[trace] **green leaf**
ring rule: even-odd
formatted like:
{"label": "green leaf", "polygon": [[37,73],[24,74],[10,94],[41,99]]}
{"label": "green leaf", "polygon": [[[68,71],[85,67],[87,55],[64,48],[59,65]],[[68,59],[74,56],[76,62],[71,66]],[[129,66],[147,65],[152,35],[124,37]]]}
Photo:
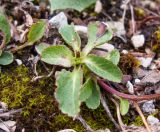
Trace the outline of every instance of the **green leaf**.
{"label": "green leaf", "polygon": [[84,47],[83,51],[84,55],[87,55],[91,50],[97,46],[98,46],[107,42],[112,39],[113,36],[111,31],[109,30],[108,30],[101,35],[102,36],[97,36],[97,34],[99,31],[99,27],[100,23],[98,22],[94,23],[90,23],[88,27],[88,42],[86,46]]}
{"label": "green leaf", "polygon": [[94,87],[94,83],[91,78],[88,78],[84,84],[81,90],[80,96],[80,100],[83,102],[91,96],[92,92],[92,88]]}
{"label": "green leaf", "polygon": [[53,11],[59,9],[69,9],[67,8],[72,9],[74,9],[80,12],[91,5],[97,1],[95,0],[59,0],[61,1],[57,0],[50,0],[51,6],[51,10]]}
{"label": "green leaf", "polygon": [[37,41],[42,38],[45,32],[47,26],[47,22],[44,20],[39,20],[39,21],[32,25],[29,31],[28,36],[28,45],[32,45],[33,44]]}
{"label": "green leaf", "polygon": [[6,17],[2,11],[0,11],[0,30],[4,33],[5,37],[5,43],[8,43],[10,41],[11,37],[10,26]]}
{"label": "green leaf", "polygon": [[95,83],[93,88],[92,86],[92,94],[91,95],[85,102],[88,108],[92,109],[96,109],[100,104],[100,89],[98,85],[96,84]]}
{"label": "green leaf", "polygon": [[2,53],[0,57],[0,65],[8,65],[13,62],[13,54],[7,51],[6,51],[2,52]]}
{"label": "green leaf", "polygon": [[109,61],[113,62],[113,64],[117,65],[119,62],[120,58],[120,54],[118,50],[114,50],[109,53],[107,55],[106,59],[111,60]]}
{"label": "green leaf", "polygon": [[76,70],[76,69],[72,72],[64,70],[63,70],[59,73],[57,79],[56,77],[56,81],[57,89],[55,95],[56,98],[59,103],[61,111],[66,114],[73,117],[77,116],[80,111],[80,102],[79,95],[80,97],[80,92],[82,85],[83,74],[82,70]]}
{"label": "green leaf", "polygon": [[85,57],[83,61],[90,70],[101,77],[105,79],[108,79],[110,81],[117,82],[121,82],[122,77],[122,73],[120,69],[110,61],[104,58],[93,55],[89,55]]}
{"label": "green leaf", "polygon": [[44,43],[40,43],[40,44],[35,46],[35,48],[37,52],[37,53],[41,55],[43,50],[47,48],[48,46],[49,48],[49,44]]}
{"label": "green leaf", "polygon": [[129,101],[125,99],[121,98],[120,99],[120,109],[121,115],[124,115],[128,113],[129,109]]}
{"label": "green leaf", "polygon": [[64,45],[60,45],[56,46],[51,46],[43,50],[41,56],[41,60],[49,64],[58,65],[66,67],[71,67],[72,65],[72,60],[73,58],[71,50]]}
{"label": "green leaf", "polygon": [[59,30],[59,32],[68,45],[72,47],[74,50],[75,51],[80,51],[81,42],[80,38],[78,34],[74,29],[74,26],[72,25],[68,25],[61,27]]}

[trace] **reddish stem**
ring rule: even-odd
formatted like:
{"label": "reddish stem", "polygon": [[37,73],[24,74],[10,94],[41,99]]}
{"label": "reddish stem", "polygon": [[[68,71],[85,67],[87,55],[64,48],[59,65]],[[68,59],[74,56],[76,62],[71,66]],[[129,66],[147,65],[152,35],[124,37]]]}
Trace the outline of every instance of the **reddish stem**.
{"label": "reddish stem", "polygon": [[141,21],[139,27],[139,28],[145,24],[147,22],[151,20],[160,20],[160,17],[158,16],[148,16],[148,17]]}
{"label": "reddish stem", "polygon": [[100,86],[108,92],[112,94],[116,95],[120,97],[134,101],[150,100],[155,99],[160,99],[160,94],[145,95],[138,96],[136,95],[131,95],[122,93],[112,88],[106,84],[103,80],[99,79],[98,82]]}

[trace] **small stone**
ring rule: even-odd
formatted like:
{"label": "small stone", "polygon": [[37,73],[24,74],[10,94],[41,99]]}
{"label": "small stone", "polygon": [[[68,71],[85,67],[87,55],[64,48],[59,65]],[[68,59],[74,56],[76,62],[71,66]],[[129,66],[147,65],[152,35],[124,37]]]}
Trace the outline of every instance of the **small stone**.
{"label": "small stone", "polygon": [[106,57],[106,51],[98,50],[92,50],[92,52],[91,53],[101,57]]}
{"label": "small stone", "polygon": [[[0,127],[1,131],[4,130],[6,132],[15,132],[16,126],[15,124],[17,123],[14,121],[9,120],[7,121],[0,122]],[[9,127],[10,129],[11,130],[8,129]]]}
{"label": "small stone", "polygon": [[160,94],[160,85],[155,91],[156,94]]}
{"label": "small stone", "polygon": [[141,63],[141,65],[145,68],[149,67],[150,66],[153,59],[154,58],[149,57],[147,58],[141,57],[137,57],[137,58]]}
{"label": "small stone", "polygon": [[128,51],[126,50],[122,50],[122,52],[120,53],[127,54],[128,54]]}
{"label": "small stone", "polygon": [[104,130],[98,130],[94,132],[112,132],[107,128]]}
{"label": "small stone", "polygon": [[9,106],[5,103],[4,102],[0,102],[0,105],[4,111],[7,111],[8,107]]}
{"label": "small stone", "polygon": [[60,13],[50,19],[49,22],[51,25],[56,27],[57,28],[63,27],[64,26],[68,24],[67,18],[64,13],[65,12],[60,12]]}
{"label": "small stone", "polygon": [[150,70],[150,72],[148,72],[148,74],[142,78],[141,83],[145,85],[148,84],[154,85],[159,82],[160,82],[160,71],[158,70]]}
{"label": "small stone", "polygon": [[135,68],[133,69],[134,77],[137,78],[141,78],[147,75],[148,75],[151,70],[147,70],[141,67],[137,68]]}
{"label": "small stone", "polygon": [[107,26],[113,30],[115,35],[118,36],[122,36],[126,34],[125,27],[124,28],[124,23],[120,21],[109,21],[105,23]]}
{"label": "small stone", "polygon": [[158,119],[151,115],[150,114],[147,118],[147,122],[151,125],[155,125],[155,124],[159,123],[159,119]]}
{"label": "small stone", "polygon": [[86,26],[76,25],[75,26],[75,31],[76,31],[80,34],[87,34],[87,30],[88,30]]}
{"label": "small stone", "polygon": [[22,65],[22,60],[19,59],[15,59],[15,61],[16,61],[18,65]]}
{"label": "small stone", "polygon": [[77,132],[75,130],[71,129],[66,129],[58,131],[59,132]]}
{"label": "small stone", "polygon": [[155,112],[156,110],[155,109],[155,105],[153,103],[155,102],[152,100],[145,102],[142,107],[143,112],[149,113],[150,114]]}
{"label": "small stone", "polygon": [[100,13],[102,10],[102,4],[100,0],[97,0],[96,4],[95,5],[95,9],[94,9],[96,13]]}
{"label": "small stone", "polygon": [[103,44],[99,46],[96,47],[99,48],[107,50],[109,52],[110,52],[116,48],[111,44],[107,43],[106,43],[104,44]]}
{"label": "small stone", "polygon": [[134,83],[135,81],[135,84],[140,84],[141,80],[140,82],[140,79],[135,79]]}
{"label": "small stone", "polygon": [[5,111],[2,109],[0,109],[0,113],[3,113]]}
{"label": "small stone", "polygon": [[133,84],[129,81],[127,81],[126,87],[128,88],[128,92],[131,94],[134,94],[134,89]]}
{"label": "small stone", "polygon": [[157,69],[157,67],[155,63],[152,63],[149,68],[149,69],[153,70]]}
{"label": "small stone", "polygon": [[144,44],[145,40],[144,35],[135,35],[133,36],[132,36],[131,40],[134,47],[137,48],[142,47]]}

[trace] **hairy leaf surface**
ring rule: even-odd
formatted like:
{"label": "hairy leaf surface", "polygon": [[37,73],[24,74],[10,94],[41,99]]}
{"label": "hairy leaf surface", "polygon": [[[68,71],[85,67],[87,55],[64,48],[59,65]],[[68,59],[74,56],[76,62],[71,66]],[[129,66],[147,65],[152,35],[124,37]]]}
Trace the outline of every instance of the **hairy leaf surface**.
{"label": "hairy leaf surface", "polygon": [[29,31],[28,36],[28,44],[31,45],[35,43],[37,41],[42,38],[44,34],[46,29],[47,23],[45,20],[39,20],[39,21],[32,25]]}
{"label": "hairy leaf surface", "polygon": [[74,26],[72,25],[68,25],[61,27],[59,30],[59,32],[68,45],[72,47],[74,50],[75,51],[80,51],[81,42],[80,38],[78,34],[74,29]]}
{"label": "hairy leaf surface", "polygon": [[84,62],[89,69],[96,74],[105,79],[109,79],[107,80],[115,82],[120,82],[122,77],[122,73],[120,69],[110,61],[104,58],[93,55],[91,55],[87,56],[84,60]]}
{"label": "hairy leaf surface", "polygon": [[49,64],[58,65],[60,65],[66,67],[71,67],[72,65],[72,61],[73,57],[72,55],[72,51],[64,45],[60,45],[56,46],[51,46],[43,50],[41,56],[41,60]]}
{"label": "hairy leaf surface", "polygon": [[6,51],[2,52],[2,53],[0,57],[0,65],[8,65],[13,62],[13,54],[7,51]]}
{"label": "hairy leaf surface", "polygon": [[10,26],[6,17],[2,11],[0,11],[0,30],[4,33],[5,37],[5,43],[8,43],[10,41],[11,37]]}
{"label": "hairy leaf surface", "polygon": [[94,83],[91,78],[88,78],[84,84],[81,90],[80,99],[82,101],[84,101],[89,98],[92,93],[92,88],[94,87]]}
{"label": "hairy leaf surface", "polygon": [[73,117],[77,116],[80,110],[80,99],[79,99],[81,87],[82,87],[82,82],[83,74],[81,70],[76,70],[76,69],[72,72],[64,70],[61,71],[58,75],[57,80],[56,78],[57,89],[55,95],[56,98],[59,103],[61,111],[64,113],[68,114],[68,115]]}
{"label": "hairy leaf surface", "polygon": [[92,109],[96,109],[100,104],[100,89],[98,85],[94,82],[94,87],[92,87],[92,92],[91,96],[87,99],[86,100],[85,102],[88,108]]}

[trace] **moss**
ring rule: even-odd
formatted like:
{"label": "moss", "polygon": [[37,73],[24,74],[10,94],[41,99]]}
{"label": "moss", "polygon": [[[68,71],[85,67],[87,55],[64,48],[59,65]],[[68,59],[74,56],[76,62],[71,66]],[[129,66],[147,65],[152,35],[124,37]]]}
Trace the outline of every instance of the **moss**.
{"label": "moss", "polygon": [[[0,91],[0,100],[8,104],[9,109],[14,109],[23,108],[21,115],[17,114],[14,118],[18,123],[17,128],[25,128],[27,132],[39,130],[44,131],[57,131],[63,129],[73,129],[79,132],[84,132],[86,131],[82,125],[78,120],[74,120],[66,115],[62,114],[58,109],[58,105],[54,98],[54,81],[53,77],[39,80],[41,81],[31,82],[32,75],[28,68],[24,66],[19,66],[17,67],[13,67],[8,70],[3,71],[0,75],[0,84],[1,82]],[[101,105],[98,109],[94,110],[89,110],[85,105],[81,105],[81,115],[91,127],[91,128],[95,130],[108,128],[114,131],[114,126],[110,119],[107,115],[104,109]],[[115,107],[112,102],[107,98],[108,104],[115,119],[117,119],[116,113],[115,111]],[[143,125],[142,119],[138,116],[133,123],[136,125]],[[126,116],[122,119],[126,125],[130,124],[131,122],[130,118]]]}
{"label": "moss", "polygon": [[[35,131],[38,129],[42,131],[57,131],[63,129],[73,129],[79,132],[84,132],[86,131],[80,122],[76,120],[74,122],[72,118],[71,118],[61,113],[58,108],[58,105],[54,98],[54,81],[53,77],[39,80],[40,81],[35,82],[31,82],[32,75],[29,69],[29,68],[26,67],[22,65],[22,66],[13,67],[8,69],[2,69],[2,73],[0,75],[0,85],[1,83],[0,90],[0,100],[8,104],[9,109],[16,109],[23,108],[21,115],[17,114],[14,118],[18,123],[16,124],[18,124],[17,128],[25,128],[26,131]],[[113,124],[107,116],[102,106],[95,110],[90,110],[83,105],[82,108],[81,114],[90,126],[95,130],[99,129],[108,128],[113,129]]]}
{"label": "moss", "polygon": [[152,46],[152,50],[157,53],[159,53],[160,51],[160,27],[158,27],[156,31],[155,31],[153,36],[154,36],[155,41],[153,45]]}
{"label": "moss", "polygon": [[136,126],[143,126],[143,122],[140,116],[137,116],[135,119],[136,120],[132,123]]}
{"label": "moss", "polygon": [[140,19],[144,18],[146,16],[146,12],[141,8],[137,7],[135,9],[136,16]]}
{"label": "moss", "polygon": [[76,131],[80,132],[84,132],[85,131],[81,123],[77,121],[72,121],[74,120],[66,115],[60,114],[56,115],[55,116],[55,117],[53,121],[52,122],[52,127],[56,129],[54,130],[57,131],[61,129],[59,128],[64,129],[74,129]]}
{"label": "moss", "polygon": [[160,27],[158,27],[158,29],[154,32],[156,33],[154,33],[157,40],[158,41],[160,42]]}
{"label": "moss", "polygon": [[123,123],[127,125],[129,125],[130,121],[131,121],[131,117],[127,115],[123,116],[122,117]]}
{"label": "moss", "polygon": [[139,59],[138,61],[132,54],[129,53],[127,54],[122,55],[120,59],[119,66],[122,71],[124,74],[128,74],[131,73],[132,69],[135,68],[139,67],[140,65]]}
{"label": "moss", "polygon": [[28,68],[24,66],[20,66],[12,68],[11,67],[10,71],[1,72],[0,79],[1,86],[0,87],[1,92],[0,93],[0,100],[8,104],[8,108],[10,109],[14,109],[23,108],[23,110],[21,114],[21,116],[16,118],[17,119],[25,125],[30,125],[32,129],[36,126],[38,127],[43,126],[44,120],[42,117],[48,118],[49,114],[51,114],[52,111],[53,113],[54,108],[53,101],[54,103],[53,92],[53,84],[51,79],[43,79],[37,82],[32,83],[30,77],[31,75]]}
{"label": "moss", "polygon": [[[108,129],[113,130],[114,126],[114,125],[110,119],[107,115],[105,110],[104,109],[102,105],[100,105],[97,109],[93,110],[90,109],[90,110],[85,106],[83,104],[81,114],[86,121],[94,130],[103,129],[110,128]],[[113,104],[109,102],[108,104],[110,108],[110,110],[115,112],[115,115],[112,113],[116,120],[117,117],[116,116],[115,108]]]}

